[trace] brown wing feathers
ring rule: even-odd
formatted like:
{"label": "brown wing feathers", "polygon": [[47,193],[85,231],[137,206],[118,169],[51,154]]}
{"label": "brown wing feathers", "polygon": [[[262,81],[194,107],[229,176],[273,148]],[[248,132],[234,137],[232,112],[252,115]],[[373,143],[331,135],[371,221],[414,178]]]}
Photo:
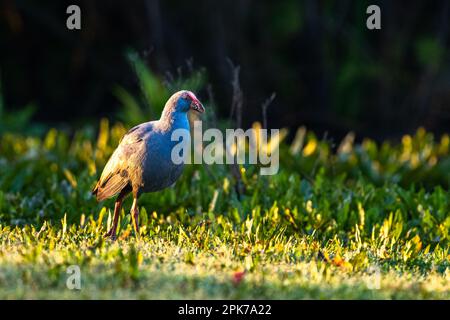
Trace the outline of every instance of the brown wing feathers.
{"label": "brown wing feathers", "polygon": [[142,125],[138,125],[130,130],[121,140],[117,148],[107,163],[100,178],[92,192],[96,196],[98,201],[101,201],[114,196],[130,185],[130,175],[134,172],[130,172],[129,166],[133,164],[138,156],[138,150],[143,139],[142,140],[140,129],[142,129]]}
{"label": "brown wing feathers", "polygon": [[104,181],[100,180],[97,184],[92,193],[96,196],[98,201],[102,201],[109,198],[114,196],[124,189],[129,183],[128,174],[126,170],[122,170],[122,171],[109,175]]}

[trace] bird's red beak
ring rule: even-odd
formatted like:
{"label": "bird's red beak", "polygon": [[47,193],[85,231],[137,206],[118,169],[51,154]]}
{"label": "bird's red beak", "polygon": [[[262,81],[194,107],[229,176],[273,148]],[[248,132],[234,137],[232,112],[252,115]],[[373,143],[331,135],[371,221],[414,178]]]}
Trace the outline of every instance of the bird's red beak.
{"label": "bird's red beak", "polygon": [[200,113],[206,112],[205,111],[205,109],[202,104],[199,100],[195,98],[196,99],[192,99],[190,106],[191,109],[196,111]]}

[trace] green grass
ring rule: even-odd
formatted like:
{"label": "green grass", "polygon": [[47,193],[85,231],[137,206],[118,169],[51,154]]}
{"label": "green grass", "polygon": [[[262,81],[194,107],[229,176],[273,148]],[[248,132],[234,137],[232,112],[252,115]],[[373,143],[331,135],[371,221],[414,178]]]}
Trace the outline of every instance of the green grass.
{"label": "green grass", "polygon": [[[119,238],[115,243],[102,238],[110,223],[113,200],[98,204],[89,192],[109,156],[126,130],[120,123],[111,127],[103,120],[98,136],[91,128],[81,129],[70,137],[62,132],[50,130],[44,138],[7,133],[0,136],[0,298],[194,298],[341,299],[426,299],[431,298],[450,299],[449,231],[450,227],[450,156],[448,135],[437,138],[421,129],[413,136],[406,136],[397,144],[386,142],[379,145],[369,139],[355,145],[350,134],[334,153],[330,142],[318,140],[313,134],[301,129],[292,143],[282,142],[280,153],[280,171],[276,176],[258,176],[258,167],[241,167],[244,194],[237,196],[233,177],[226,166],[189,166],[174,187],[141,197],[141,233],[138,238],[129,225],[129,215],[122,211]],[[68,290],[66,268],[71,265],[80,265],[82,290]],[[124,206],[129,211],[129,199]]]}

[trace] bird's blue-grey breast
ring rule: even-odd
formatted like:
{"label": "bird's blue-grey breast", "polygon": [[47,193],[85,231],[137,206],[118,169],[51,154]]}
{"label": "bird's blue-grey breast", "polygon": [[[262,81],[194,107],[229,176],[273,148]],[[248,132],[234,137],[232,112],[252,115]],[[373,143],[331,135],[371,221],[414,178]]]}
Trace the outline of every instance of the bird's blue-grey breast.
{"label": "bird's blue-grey breast", "polygon": [[[144,162],[143,184],[142,192],[151,192],[163,189],[173,184],[179,177],[183,170],[184,164],[175,164],[172,159],[172,152],[173,148],[178,142],[171,139],[173,132],[178,129],[183,129],[189,134],[190,129],[187,115],[188,105],[186,110],[180,105],[170,116],[170,118],[164,119],[158,124],[157,129],[152,131],[149,135],[149,139],[146,140],[147,155]],[[170,123],[164,123],[164,120]],[[179,104],[183,104],[182,100]]]}
{"label": "bird's blue-grey breast", "polygon": [[173,146],[179,141],[172,141],[171,137],[174,130],[185,129],[189,135],[189,123],[187,112],[191,109],[192,101],[195,102],[194,109],[200,112],[204,111],[203,107],[190,91],[180,91],[172,96],[167,102],[162,114],[160,120],[143,123],[133,128],[124,136],[106,165],[100,178],[93,192],[100,201],[117,194],[126,188],[130,189],[137,196],[145,192],[151,192],[163,189],[174,183],[179,177],[183,170],[183,164],[175,164],[171,158]]}

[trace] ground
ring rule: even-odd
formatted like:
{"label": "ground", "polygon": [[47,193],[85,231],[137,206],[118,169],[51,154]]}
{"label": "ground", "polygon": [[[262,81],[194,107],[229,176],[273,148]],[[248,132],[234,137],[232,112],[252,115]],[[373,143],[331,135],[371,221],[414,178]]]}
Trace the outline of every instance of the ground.
{"label": "ground", "polygon": [[[91,130],[81,130],[71,136],[52,129],[44,138],[7,133],[0,138],[0,299],[27,298],[61,299],[65,298],[216,299],[450,299],[449,231],[450,227],[449,163],[449,137],[444,135],[439,140],[420,129],[415,136],[405,136],[399,144],[378,144],[368,139],[357,145],[348,136],[334,152],[330,142],[319,140],[311,133],[299,132],[292,143],[282,142],[280,153],[280,171],[276,176],[259,177],[257,168],[241,165],[240,192],[228,167],[189,166],[176,185],[162,192],[144,195],[140,200],[140,235],[136,234],[129,224],[130,198],[121,216],[118,241],[110,241],[103,236],[110,225],[114,199],[98,204],[89,192],[111,152],[126,129],[120,124],[110,127],[104,120],[98,136]],[[70,266],[79,266],[81,289],[70,289],[73,280]]]}
{"label": "ground", "polygon": [[[424,273],[417,270],[407,268],[401,263],[396,264],[396,268],[390,269],[374,263],[359,269],[357,260],[370,260],[369,249],[344,250],[342,259],[327,260],[315,257],[320,244],[306,237],[290,238],[282,236],[265,244],[246,239],[246,235],[233,233],[223,240],[206,228],[200,226],[187,235],[181,230],[157,233],[136,239],[127,230],[117,242],[104,241],[101,233],[102,227],[93,220],[83,227],[74,227],[64,232],[48,225],[39,231],[30,229],[21,231],[2,230],[1,278],[2,288],[0,298],[52,299],[71,298],[96,299],[100,298],[151,299],[319,299],[417,299],[427,298],[448,299],[450,290],[449,271],[442,273],[436,268]],[[80,265],[81,277],[81,289],[68,290],[69,275],[66,269],[71,265]],[[351,262],[343,262],[347,256]]]}

